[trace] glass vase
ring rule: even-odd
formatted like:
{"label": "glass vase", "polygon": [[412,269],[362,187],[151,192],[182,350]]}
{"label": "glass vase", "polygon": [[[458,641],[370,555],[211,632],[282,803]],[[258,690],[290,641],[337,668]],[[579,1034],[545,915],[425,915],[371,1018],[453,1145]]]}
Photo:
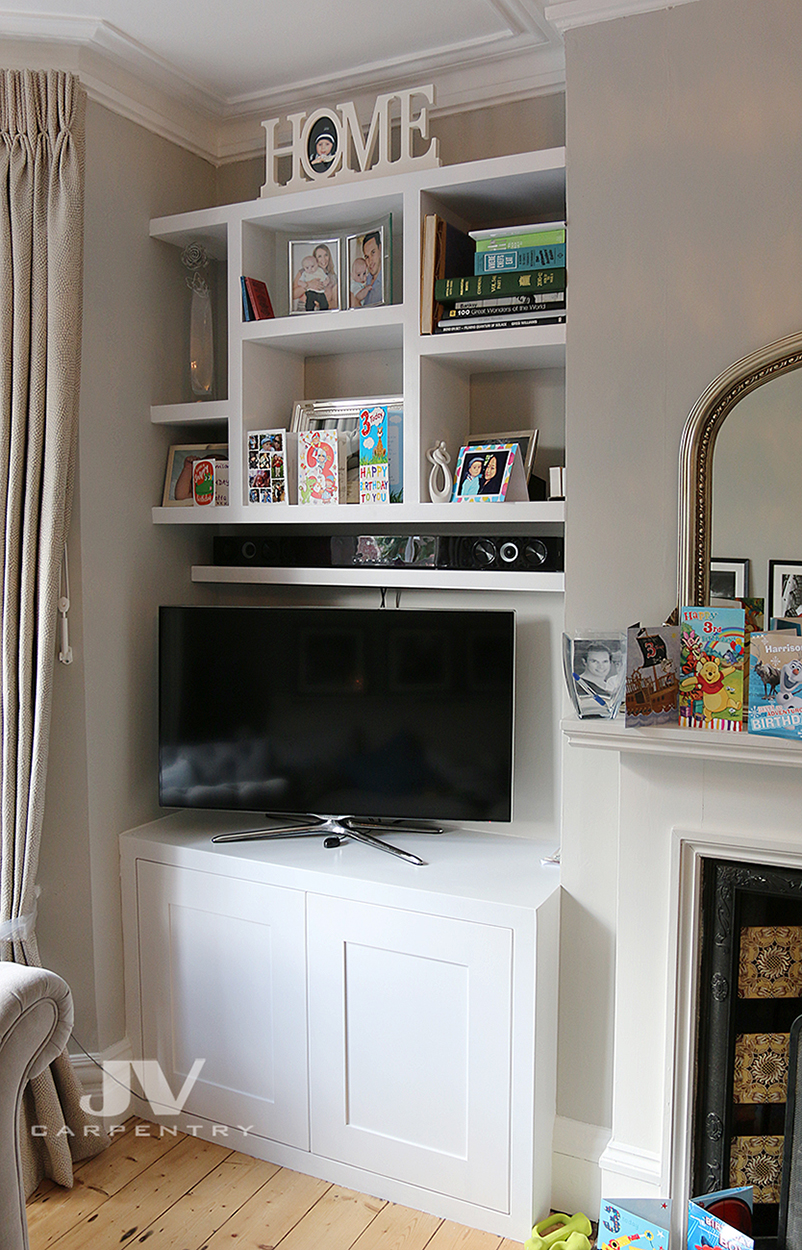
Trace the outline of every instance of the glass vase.
{"label": "glass vase", "polygon": [[213,342],[213,323],[210,291],[204,283],[202,287],[195,285],[192,290],[190,318],[190,380],[193,394],[199,398],[208,398],[212,395],[214,361]]}

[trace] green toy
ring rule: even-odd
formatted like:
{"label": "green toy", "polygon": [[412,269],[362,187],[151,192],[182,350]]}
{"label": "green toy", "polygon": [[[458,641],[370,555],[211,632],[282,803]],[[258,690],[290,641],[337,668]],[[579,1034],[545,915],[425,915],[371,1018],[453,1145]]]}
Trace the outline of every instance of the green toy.
{"label": "green toy", "polygon": [[540,1221],[533,1227],[531,1237],[525,1242],[525,1250],[564,1250],[590,1250],[590,1237],[592,1230],[590,1220],[582,1212],[571,1216],[559,1213],[553,1213]]}

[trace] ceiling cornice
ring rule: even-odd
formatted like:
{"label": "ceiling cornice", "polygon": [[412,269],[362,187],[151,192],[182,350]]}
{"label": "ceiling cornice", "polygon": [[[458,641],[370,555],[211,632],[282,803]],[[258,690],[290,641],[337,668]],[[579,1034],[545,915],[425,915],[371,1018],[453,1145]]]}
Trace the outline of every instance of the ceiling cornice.
{"label": "ceiling cornice", "polygon": [[405,58],[370,66],[353,75],[338,74],[243,97],[225,99],[182,74],[107,22],[92,19],[15,14],[2,16],[3,62],[7,68],[59,68],[78,73],[91,99],[217,165],[264,154],[263,120],[306,108],[353,99],[359,111],[369,118],[375,95],[396,87],[435,82],[437,103],[431,114],[460,112],[565,89],[563,45],[552,42],[527,12],[526,0],[493,0],[494,5],[522,34],[516,36],[514,49],[504,48],[502,40],[451,47],[413,59]]}
{"label": "ceiling cornice", "polygon": [[370,116],[375,95],[397,87],[434,82],[437,102],[430,114],[451,114],[561,91],[565,88],[565,53],[557,31],[692,2],[687,0],[557,0],[543,8],[534,0],[488,0],[507,29],[494,40],[459,44],[417,57],[375,64],[350,75],[340,73],[228,100],[180,71],[106,21],[70,16],[3,13],[0,28],[4,65],[10,68],[59,68],[78,73],[92,100],[217,165],[263,154],[264,148],[263,120],[301,110],[353,99],[361,115]]}
{"label": "ceiling cornice", "polygon": [[560,31],[643,13],[675,7],[681,4],[696,2],[693,0],[615,0],[556,0],[545,7],[545,16],[552,25]]}

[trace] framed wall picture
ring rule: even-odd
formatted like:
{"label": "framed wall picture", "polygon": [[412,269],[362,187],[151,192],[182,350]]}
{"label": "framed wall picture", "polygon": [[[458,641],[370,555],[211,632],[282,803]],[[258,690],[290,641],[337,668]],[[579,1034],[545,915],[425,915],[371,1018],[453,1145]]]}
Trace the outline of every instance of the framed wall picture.
{"label": "framed wall picture", "polygon": [[360,233],[347,236],[345,242],[346,263],[345,286],[348,307],[354,309],[390,304],[392,297],[392,223],[389,215],[379,223],[365,227]]}
{"label": "framed wall picture", "polygon": [[193,507],[192,474],[192,464],[194,460],[204,458],[219,460],[228,460],[228,446],[224,444],[193,444],[188,445],[174,445],[169,448],[163,490],[162,507]]}
{"label": "framed wall picture", "polygon": [[315,239],[291,240],[289,244],[289,270],[290,314],[299,314],[332,311],[340,308],[339,282],[340,253],[340,240],[336,238],[319,238]]}
{"label": "framed wall picture", "polygon": [[802,562],[769,560],[768,577],[768,606],[767,617],[793,617],[802,616]]}
{"label": "framed wall picture", "polygon": [[749,559],[728,560],[728,559],[711,558],[710,567],[710,598],[724,598],[731,599],[748,597],[749,592]]}

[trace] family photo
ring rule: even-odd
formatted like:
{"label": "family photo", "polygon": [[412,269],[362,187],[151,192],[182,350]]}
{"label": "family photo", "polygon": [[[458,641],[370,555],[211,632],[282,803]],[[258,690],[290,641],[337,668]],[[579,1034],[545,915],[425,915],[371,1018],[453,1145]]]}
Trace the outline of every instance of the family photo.
{"label": "family photo", "polygon": [[290,243],[290,310],[292,314],[330,311],[339,309],[339,240],[335,238],[316,241],[294,241]]}

